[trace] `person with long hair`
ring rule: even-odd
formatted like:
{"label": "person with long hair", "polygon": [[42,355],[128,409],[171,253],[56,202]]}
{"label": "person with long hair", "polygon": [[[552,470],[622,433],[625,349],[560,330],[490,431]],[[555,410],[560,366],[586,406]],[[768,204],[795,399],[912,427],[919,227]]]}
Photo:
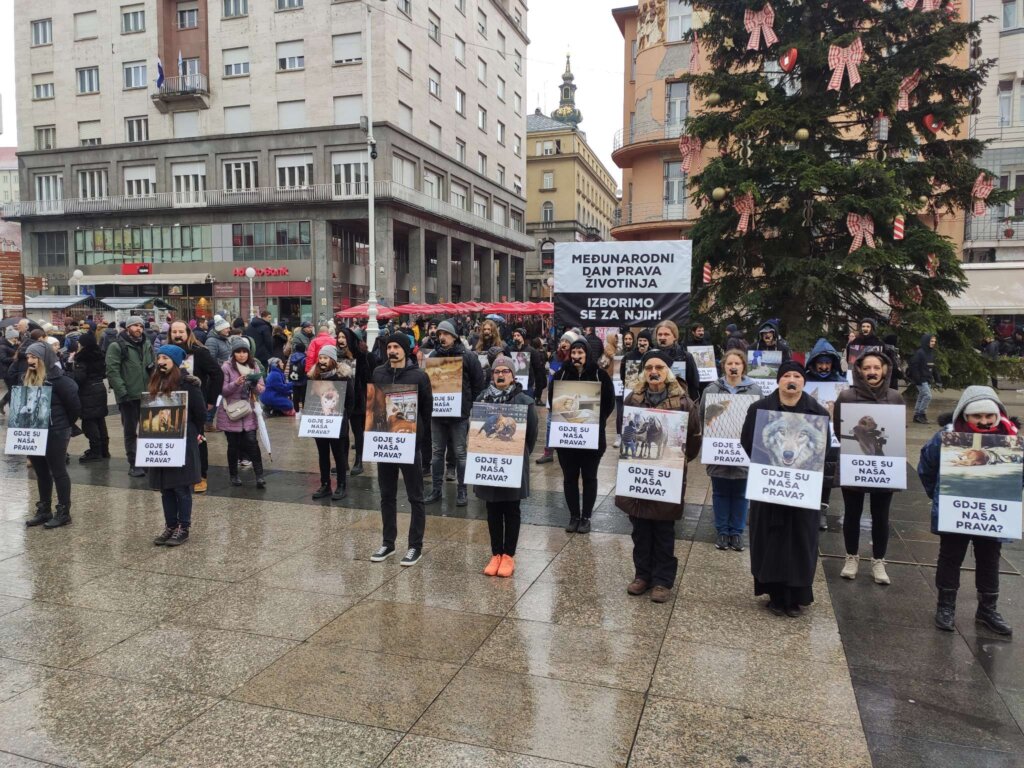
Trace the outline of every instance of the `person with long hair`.
{"label": "person with long hair", "polygon": [[157,348],[154,369],[149,379],[147,389],[151,403],[160,398],[166,398],[169,403],[174,392],[187,392],[185,444],[185,463],[180,467],[150,467],[148,474],[150,487],[160,491],[165,524],[164,530],[152,541],[157,546],[176,547],[188,541],[191,524],[194,487],[201,478],[200,442],[204,439],[206,400],[200,380],[181,368],[186,358],[185,351],[176,344],[167,344]]}
{"label": "person with long hair", "polygon": [[[330,496],[333,501],[343,500],[347,494],[348,448],[348,427],[347,422],[351,420],[354,395],[353,377],[354,373],[350,358],[339,360],[339,348],[335,346],[322,346],[316,363],[310,373],[310,381],[329,381],[342,380],[346,382],[343,411],[344,415],[340,436],[336,438],[314,438],[317,447],[321,484],[318,490],[311,495],[314,500]],[[331,458],[333,454],[337,478],[336,488],[332,494],[331,487]]]}
{"label": "person with long hair", "polygon": [[477,353],[486,353],[493,347],[501,347],[503,354],[509,354],[510,351],[507,344],[502,341],[499,327],[495,321],[486,318],[480,325],[479,334],[474,348]]}
{"label": "person with long hair", "polygon": [[72,375],[78,386],[81,409],[81,426],[90,446],[79,458],[79,463],[88,463],[110,458],[109,447],[109,436],[106,423],[108,411],[105,358],[94,333],[83,333],[79,338],[79,349],[74,358]]}
{"label": "person with long hair", "polygon": [[256,480],[256,487],[262,489],[266,487],[261,453],[257,437],[258,421],[253,408],[260,407],[257,400],[265,388],[259,363],[253,355],[248,340],[243,336],[234,336],[231,341],[231,357],[222,367],[224,378],[221,406],[218,410],[217,427],[226,434],[228,446],[227,455],[230,480],[233,486],[241,486],[238,468],[240,456],[252,462]]}
{"label": "person with long hair", "polygon": [[368,356],[359,336],[350,328],[344,326],[338,330],[337,341],[339,352],[339,362],[343,359],[350,361],[353,372],[349,387],[353,390],[353,397],[351,418],[347,418],[343,431],[347,434],[350,428],[352,432],[354,453],[354,459],[350,474],[355,476],[363,473],[362,455],[364,442],[367,385],[372,372]]}

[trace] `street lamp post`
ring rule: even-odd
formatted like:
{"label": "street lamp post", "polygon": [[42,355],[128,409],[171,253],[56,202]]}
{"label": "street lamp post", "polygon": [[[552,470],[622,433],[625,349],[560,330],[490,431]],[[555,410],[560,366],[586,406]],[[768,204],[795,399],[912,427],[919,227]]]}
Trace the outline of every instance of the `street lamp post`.
{"label": "street lamp post", "polygon": [[378,300],[376,286],[375,208],[374,166],[377,155],[375,138],[373,132],[373,75],[372,58],[373,54],[372,0],[366,3],[367,12],[366,27],[366,79],[365,100],[368,160],[367,167],[368,209],[368,315],[366,341],[367,349],[372,350],[380,331],[377,319],[378,313]]}
{"label": "street lamp post", "polygon": [[250,319],[255,318],[254,302],[253,281],[256,275],[256,270],[251,266],[246,268],[245,272],[245,276],[248,280],[249,286],[250,310]]}
{"label": "street lamp post", "polygon": [[81,295],[80,285],[81,281],[84,277],[83,271],[79,269],[75,269],[71,275],[71,279],[74,284],[75,291],[75,295],[77,296]]}

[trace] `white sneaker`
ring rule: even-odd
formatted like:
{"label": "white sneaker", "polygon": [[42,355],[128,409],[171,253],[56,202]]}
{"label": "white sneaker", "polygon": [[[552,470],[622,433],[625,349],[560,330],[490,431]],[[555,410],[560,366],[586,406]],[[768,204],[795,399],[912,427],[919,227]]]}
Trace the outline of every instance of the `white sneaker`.
{"label": "white sneaker", "polygon": [[613,443],[613,447],[616,448],[620,447],[621,440],[619,436],[617,436],[614,441]]}
{"label": "white sneaker", "polygon": [[245,459],[239,460],[239,466],[244,469],[252,468],[252,461]]}
{"label": "white sneaker", "polygon": [[882,585],[889,585],[891,582],[885,568],[885,563],[884,559],[872,559],[872,575],[875,583]]}
{"label": "white sneaker", "polygon": [[852,580],[856,578],[859,566],[859,555],[846,555],[844,566],[840,574],[842,578]]}

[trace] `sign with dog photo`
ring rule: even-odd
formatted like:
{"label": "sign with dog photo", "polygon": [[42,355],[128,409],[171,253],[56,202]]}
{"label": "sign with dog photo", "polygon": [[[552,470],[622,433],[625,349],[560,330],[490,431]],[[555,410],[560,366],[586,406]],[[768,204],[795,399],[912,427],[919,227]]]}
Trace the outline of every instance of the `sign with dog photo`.
{"label": "sign with dog photo", "polygon": [[425,360],[425,370],[430,380],[433,394],[433,404],[432,417],[453,418],[462,418],[462,375],[463,359],[460,355],[449,357],[430,357]]}
{"label": "sign with dog photo", "polygon": [[183,391],[153,396],[143,392],[141,398],[136,459],[136,466],[167,467],[184,467],[186,456],[187,416],[188,393]]}
{"label": "sign with dog photo", "polygon": [[19,386],[11,387],[5,451],[8,455],[41,456],[45,455],[48,438],[53,390],[50,386]]}
{"label": "sign with dog photo", "polygon": [[939,482],[938,531],[1006,539],[1022,539],[1022,472],[1024,468],[1024,436],[993,435],[970,433],[942,432],[941,439]]}
{"label": "sign with dog photo", "polygon": [[766,396],[778,389],[777,375],[782,363],[782,352],[778,350],[748,350],[748,376],[756,381],[760,387],[763,395]]}
{"label": "sign with dog photo", "polygon": [[416,461],[417,411],[418,390],[415,386],[393,384],[380,386],[370,383],[367,387],[367,408],[365,422],[364,444],[362,458],[364,462],[411,464]]}
{"label": "sign with dog photo", "polygon": [[600,390],[601,386],[599,381],[567,381],[555,380],[552,384],[551,426],[548,448],[571,448],[595,450],[599,447],[600,421]]}
{"label": "sign with dog photo", "polygon": [[844,487],[863,489],[874,489],[901,490],[907,487],[906,464],[906,406],[873,403],[843,403],[841,407],[840,442],[840,484]]}
{"label": "sign with dog photo", "polygon": [[704,424],[701,461],[705,465],[718,465],[742,467],[749,467],[749,459],[740,442],[742,427],[750,406],[762,398],[758,395],[748,394],[711,393],[706,392],[703,397]]}
{"label": "sign with dog photo", "polygon": [[474,403],[470,416],[465,479],[466,484],[517,488],[521,487],[525,448],[527,416],[529,405]]}
{"label": "sign with dog photo", "polygon": [[823,415],[760,410],[756,414],[755,428],[745,497],[749,500],[808,509],[819,509],[826,451],[830,444],[828,417]]}
{"label": "sign with dog photo", "polygon": [[299,423],[298,437],[308,437],[334,439],[340,438],[343,429],[344,409],[347,382],[343,380],[323,380],[309,379],[306,385],[306,392]]}
{"label": "sign with dog photo", "polygon": [[685,449],[688,418],[688,412],[623,406],[623,422],[616,482],[616,494],[620,496],[676,503],[681,503],[686,460]]}

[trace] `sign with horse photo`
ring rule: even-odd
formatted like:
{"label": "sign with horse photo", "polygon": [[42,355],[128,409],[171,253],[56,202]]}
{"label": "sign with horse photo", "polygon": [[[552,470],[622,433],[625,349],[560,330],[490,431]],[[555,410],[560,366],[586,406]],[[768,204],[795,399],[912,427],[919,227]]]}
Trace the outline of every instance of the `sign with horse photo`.
{"label": "sign with horse photo", "polygon": [[624,406],[622,431],[616,482],[616,493],[621,496],[675,503],[681,503],[686,460],[685,455],[686,434],[689,414],[684,412]]}

